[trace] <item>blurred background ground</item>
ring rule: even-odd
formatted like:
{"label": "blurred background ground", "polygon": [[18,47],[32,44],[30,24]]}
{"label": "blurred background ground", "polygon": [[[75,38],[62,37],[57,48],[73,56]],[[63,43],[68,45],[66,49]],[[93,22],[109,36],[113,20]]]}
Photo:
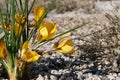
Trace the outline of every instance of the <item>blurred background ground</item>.
{"label": "blurred background ground", "polygon": [[[86,80],[119,80],[120,78],[120,50],[119,52],[120,46],[120,36],[119,31],[120,33],[120,28],[119,24],[113,23],[113,19],[107,19],[106,14],[111,14],[112,16],[114,12],[119,18],[119,11],[120,1],[118,0],[58,0],[55,6],[47,16],[48,20],[56,23],[58,27],[58,33],[61,32],[65,31],[67,29],[74,27],[83,23],[84,22],[91,22],[91,23],[74,31],[69,34],[71,34],[71,38],[74,40],[75,46],[78,49],[73,55],[69,56],[65,56],[61,54],[55,53],[51,51],[50,50],[51,45],[52,41],[50,43],[45,45],[42,49],[43,49],[51,53],[52,56],[49,58],[44,57],[43,59],[38,61],[38,62],[32,64],[29,68],[31,73],[29,73],[29,78],[35,80]],[[38,5],[47,7],[51,0],[37,0],[37,1],[34,6]],[[0,0],[0,6],[4,8],[4,0]],[[30,17],[31,19],[33,18],[33,14],[32,12]],[[30,5],[29,3],[30,6],[33,0],[30,0]],[[117,7],[118,11],[115,11]],[[116,20],[115,16],[114,19]]]}

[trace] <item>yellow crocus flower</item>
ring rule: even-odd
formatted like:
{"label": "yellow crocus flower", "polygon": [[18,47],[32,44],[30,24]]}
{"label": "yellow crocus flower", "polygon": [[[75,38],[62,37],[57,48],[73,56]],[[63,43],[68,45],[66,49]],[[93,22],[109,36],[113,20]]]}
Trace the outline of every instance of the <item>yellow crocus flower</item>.
{"label": "yellow crocus flower", "polygon": [[24,30],[22,24],[24,24],[24,23],[26,19],[25,15],[18,13],[16,13],[15,16],[15,36],[19,36],[22,31]]}
{"label": "yellow crocus flower", "polygon": [[15,16],[15,21],[20,24],[23,24],[24,23],[26,19],[25,15],[18,13],[16,13]]}
{"label": "yellow crocus flower", "polygon": [[[28,27],[29,28],[35,26],[37,22],[44,13],[45,12],[45,8],[43,7],[36,6],[34,9],[34,12],[35,22],[29,24]],[[43,19],[43,21],[44,21],[44,20]]]}
{"label": "yellow crocus flower", "polygon": [[[20,35],[20,33],[24,30],[22,26],[23,25],[18,24],[20,23],[15,22],[15,35],[16,37]],[[12,30],[12,28],[11,23],[10,25],[9,23],[7,27],[6,23],[4,23],[6,29],[10,31]]]}
{"label": "yellow crocus flower", "polygon": [[12,27],[9,22],[7,25],[6,21],[4,21],[4,25],[5,29],[6,29],[10,31],[12,28]]}
{"label": "yellow crocus flower", "polygon": [[26,62],[33,62],[38,60],[40,56],[41,55],[38,55],[35,51],[29,50],[28,49],[29,45],[30,47],[30,43],[31,42],[27,41],[23,44],[21,54],[21,58]]}
{"label": "yellow crocus flower", "polygon": [[43,7],[38,7],[38,6],[34,8],[34,12],[35,20],[38,21],[39,19],[43,14],[45,12],[45,8]]}
{"label": "yellow crocus flower", "polygon": [[0,42],[0,58],[5,58],[7,54],[7,50],[5,44],[1,39]]}
{"label": "yellow crocus flower", "polygon": [[52,50],[61,52],[62,53],[67,54],[71,54],[76,51],[76,48],[73,47],[74,45],[73,41],[68,38],[68,36],[66,37],[67,36],[63,37],[62,38],[57,41],[59,42],[56,42],[53,46]]}
{"label": "yellow crocus flower", "polygon": [[41,22],[43,23],[41,24],[38,30],[38,42],[40,42],[51,39],[55,34],[57,30],[56,24],[44,21],[45,22]]}
{"label": "yellow crocus flower", "polygon": [[15,23],[15,36],[19,36],[24,29],[23,28],[19,23]]}
{"label": "yellow crocus flower", "polygon": [[[19,23],[15,22],[15,35],[16,37],[20,35],[20,34],[24,29],[24,27]],[[11,24],[9,24],[7,25],[5,21],[4,24],[4,25],[7,30],[11,31],[12,29],[12,28]]]}

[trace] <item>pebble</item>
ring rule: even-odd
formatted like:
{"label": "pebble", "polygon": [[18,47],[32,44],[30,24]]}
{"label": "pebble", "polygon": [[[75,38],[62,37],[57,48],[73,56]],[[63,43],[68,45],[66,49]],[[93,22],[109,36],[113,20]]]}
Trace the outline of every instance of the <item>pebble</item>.
{"label": "pebble", "polygon": [[50,70],[50,73],[56,75],[61,75],[61,72],[60,72],[56,70]]}
{"label": "pebble", "polygon": [[[97,22],[98,22],[99,18],[102,19],[103,22],[100,22],[97,24],[100,26],[94,25],[88,25],[86,28],[86,26],[79,30],[75,31],[76,33],[73,34],[81,34],[90,32],[89,28],[90,29],[97,28],[102,28],[102,26],[104,23],[106,23],[105,19],[104,19],[100,17],[104,15],[102,14],[92,14],[94,15],[94,16],[90,16],[92,15],[90,14],[79,14],[80,12],[76,13],[78,14],[74,14],[70,12],[68,13],[64,14],[53,15],[55,14],[48,15],[48,17],[52,17],[53,21],[54,21],[58,24],[56,25],[61,25],[57,27],[59,27],[59,29],[64,29],[65,25],[67,26],[65,27],[69,27],[68,28],[73,26],[74,28],[74,25],[78,25],[84,20],[89,20],[89,16],[93,18],[92,20],[91,18],[91,21],[94,20]],[[90,70],[90,67],[92,67],[94,68],[91,69],[92,71],[96,69],[92,66],[96,66],[92,63],[89,63],[89,60],[88,62],[89,64],[79,62],[75,62],[74,66],[71,67],[70,70],[74,67],[76,69],[82,69],[78,71],[80,72],[75,72],[77,71],[73,70],[77,76],[78,80],[120,80],[120,73],[118,73],[118,75],[115,73],[111,73],[107,75],[103,76],[99,76],[98,74],[100,74],[100,71],[94,71],[97,73],[93,74],[89,72],[90,73],[83,73],[83,71],[85,72]],[[49,69],[48,72],[52,74],[48,76],[48,75],[43,76],[39,74],[38,78],[35,80],[49,80],[49,77],[52,80],[73,80],[73,76],[70,75],[70,71],[64,67],[61,69],[59,69],[53,70],[49,68],[43,69],[46,67],[41,65],[42,67],[37,68],[36,70],[36,72],[38,68],[39,69],[38,72],[41,71],[43,71]],[[57,53],[53,53],[51,57],[50,55],[50,59],[62,58],[66,61],[70,61],[71,59],[69,57],[65,57],[63,54]],[[92,38],[88,36],[87,38],[83,37],[84,40],[75,40],[75,43],[79,45],[84,45],[86,41],[88,41]],[[73,21],[70,21],[68,20],[71,15],[72,15],[73,19],[75,22],[76,23],[72,24]],[[114,67],[118,67],[116,59],[114,62],[113,60],[113,65]],[[76,52],[76,53],[81,54],[83,53],[84,54],[81,50],[81,49],[77,51]],[[100,64],[97,69],[99,70],[102,70],[102,67],[100,66],[104,66]],[[102,46],[107,46],[107,44],[106,43],[101,41]],[[109,53],[109,49],[107,49],[103,52],[105,53]],[[111,62],[107,61],[103,63],[105,63],[105,65],[110,64],[110,63]],[[76,36],[79,36],[81,39],[81,36],[79,35],[77,35],[70,38],[76,38]],[[104,10],[104,6],[101,5],[101,6]],[[96,19],[94,19],[94,17],[95,16],[98,18]],[[58,74],[60,77],[59,79],[57,76]],[[49,51],[49,47],[48,45],[46,49],[48,48]],[[76,58],[79,55],[75,55]],[[66,16],[66,14],[68,15],[69,14],[70,16]],[[89,26],[94,26],[93,28]],[[58,60],[58,62],[56,61],[58,64],[59,62]],[[100,25],[98,24],[102,24],[102,25]],[[110,6],[109,4],[108,6]],[[0,65],[1,67],[1,63]]]}
{"label": "pebble", "polygon": [[114,80],[116,78],[111,74],[106,76],[108,77],[107,78],[111,80]]}
{"label": "pebble", "polygon": [[58,80],[57,76],[51,75],[50,78],[52,80]]}
{"label": "pebble", "polygon": [[119,78],[120,77],[120,73],[118,73]]}
{"label": "pebble", "polygon": [[44,80],[44,77],[43,76],[39,74],[38,78],[35,80]]}
{"label": "pebble", "polygon": [[117,67],[118,66],[117,61],[118,60],[114,60],[113,65],[115,67]]}
{"label": "pebble", "polygon": [[66,80],[74,80],[73,77],[67,77]]}
{"label": "pebble", "polygon": [[77,78],[80,79],[82,78],[80,77],[84,74],[81,72],[77,72],[79,73],[75,73],[77,74]]}
{"label": "pebble", "polygon": [[45,75],[44,78],[44,80],[49,80],[49,79],[48,75]]}

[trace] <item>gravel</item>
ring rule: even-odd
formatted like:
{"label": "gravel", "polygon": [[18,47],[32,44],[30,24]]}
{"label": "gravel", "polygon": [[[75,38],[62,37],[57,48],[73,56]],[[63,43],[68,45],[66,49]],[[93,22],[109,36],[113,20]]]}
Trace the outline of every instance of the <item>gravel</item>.
{"label": "gravel", "polygon": [[[38,75],[42,75],[43,78],[44,76],[44,80],[119,80],[120,78],[120,69],[119,60],[120,60],[119,56],[111,52],[112,47],[107,48],[109,43],[106,42],[106,39],[111,32],[109,32],[109,30],[111,26],[109,22],[105,16],[106,12],[94,12],[90,14],[85,13],[80,9],[77,10],[73,10],[72,12],[59,13],[59,14],[54,11],[56,10],[54,10],[48,14],[47,19],[56,23],[57,23],[58,29],[58,33],[70,28],[71,28],[82,23],[83,22],[91,21],[93,23],[88,25],[87,25],[73,32],[71,32],[71,38],[74,39],[74,43],[76,44],[75,48],[76,47],[79,49],[72,55],[65,55],[55,52],[50,51],[52,52],[51,57],[47,58],[43,58],[39,63],[34,63],[32,68],[37,66],[38,64],[40,68],[41,64],[44,64],[43,70],[39,70],[39,68],[32,69],[32,75],[34,71],[35,73],[37,69],[38,73]],[[87,35],[105,28],[107,28],[107,30],[104,30],[98,33],[95,33],[91,35],[87,36],[85,35]],[[39,79],[40,76],[36,76],[38,77],[32,77],[30,78],[37,79],[35,78]],[[44,72],[48,74],[46,75],[47,74],[41,74],[41,72]],[[52,41],[49,45],[48,43],[47,46],[51,46],[50,44],[53,43]],[[44,47],[45,50],[47,48],[45,47]],[[45,70],[44,68],[48,67]],[[102,35],[101,37],[99,36]],[[99,46],[101,45],[102,47]]]}
{"label": "gravel", "polygon": [[[85,12],[81,9],[77,9],[72,11],[68,11],[64,13],[56,13],[56,10],[52,10],[47,16],[47,20],[50,21],[52,21],[56,23],[58,27],[58,33],[61,32],[65,31],[67,29],[71,28],[84,22],[89,22],[87,21],[93,22],[90,24],[80,28],[75,31],[70,33],[71,37],[73,40],[77,49],[77,50],[74,54],[70,55],[64,55],[60,53],[51,51],[50,49],[53,42],[57,40],[58,39],[56,39],[40,48],[41,49],[47,51],[52,56],[48,57],[44,57],[36,62],[35,63],[31,63],[30,66],[28,65],[29,72],[29,76],[28,74],[30,80],[120,80],[120,57],[115,52],[114,53],[115,49],[119,49],[119,45],[118,47],[109,44],[112,44],[112,29],[110,28],[111,26],[109,22],[105,17],[106,11],[99,11],[104,7],[100,7],[96,6],[95,10],[96,9],[101,9],[97,12],[92,9],[92,12],[88,13]],[[1,77],[3,73],[1,71],[2,68],[0,68],[0,75]],[[32,13],[30,19],[32,19],[33,18]],[[102,29],[104,30],[100,31],[98,31]],[[87,35],[90,34],[92,35]],[[111,42],[106,42],[109,41]],[[105,31],[104,29],[105,27]]]}

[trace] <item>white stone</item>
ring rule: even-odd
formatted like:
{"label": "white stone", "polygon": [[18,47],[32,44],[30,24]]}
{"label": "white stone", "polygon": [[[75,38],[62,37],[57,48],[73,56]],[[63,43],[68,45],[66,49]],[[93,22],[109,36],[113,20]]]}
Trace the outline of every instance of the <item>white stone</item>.
{"label": "white stone", "polygon": [[44,80],[44,77],[41,75],[40,74],[36,80]]}

